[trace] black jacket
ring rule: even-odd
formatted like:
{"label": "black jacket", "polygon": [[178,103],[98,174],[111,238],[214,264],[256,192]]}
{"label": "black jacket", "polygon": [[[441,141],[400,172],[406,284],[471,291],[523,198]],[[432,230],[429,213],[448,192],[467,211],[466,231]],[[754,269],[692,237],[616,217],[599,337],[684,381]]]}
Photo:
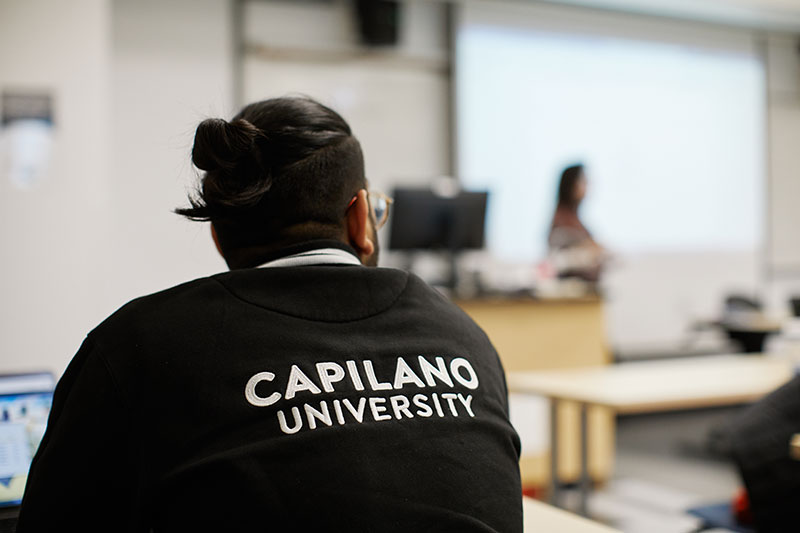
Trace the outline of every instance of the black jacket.
{"label": "black jacket", "polygon": [[755,524],[760,533],[794,533],[800,530],[800,461],[790,458],[790,442],[793,435],[800,432],[800,376],[796,376],[792,380],[747,409],[736,422],[732,436],[734,457],[748,492]]}
{"label": "black jacket", "polygon": [[20,515],[18,532],[61,530],[148,531],[393,531],[514,532],[522,530],[518,437],[508,420],[504,371],[487,337],[463,312],[415,277],[399,270],[356,266],[322,265],[237,270],[197,280],[128,303],[90,333],[58,384],[47,431],[32,465]]}

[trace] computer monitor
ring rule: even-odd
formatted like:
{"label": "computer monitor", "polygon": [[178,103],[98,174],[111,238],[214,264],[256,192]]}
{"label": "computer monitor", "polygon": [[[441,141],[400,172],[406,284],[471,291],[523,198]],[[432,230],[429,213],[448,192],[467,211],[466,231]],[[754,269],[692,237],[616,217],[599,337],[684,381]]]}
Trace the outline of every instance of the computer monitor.
{"label": "computer monitor", "polygon": [[51,373],[0,374],[0,508],[14,507],[20,505],[32,459],[43,437],[52,403],[55,380]]}
{"label": "computer monitor", "polygon": [[469,249],[482,249],[484,244],[485,217],[488,193],[462,191],[453,196],[442,196],[427,188],[396,188],[393,194],[394,201],[389,242],[389,248],[395,250],[409,250],[436,249],[454,252]]}

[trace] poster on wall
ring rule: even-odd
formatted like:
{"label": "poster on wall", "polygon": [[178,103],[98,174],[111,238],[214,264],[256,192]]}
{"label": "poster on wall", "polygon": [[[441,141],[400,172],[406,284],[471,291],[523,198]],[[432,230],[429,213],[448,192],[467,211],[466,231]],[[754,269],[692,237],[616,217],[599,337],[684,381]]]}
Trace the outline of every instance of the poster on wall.
{"label": "poster on wall", "polygon": [[54,123],[53,118],[53,98],[47,91],[17,91],[3,90],[0,94],[0,160],[4,161],[2,172],[12,185],[20,189],[31,189],[43,181],[47,173],[52,148]]}

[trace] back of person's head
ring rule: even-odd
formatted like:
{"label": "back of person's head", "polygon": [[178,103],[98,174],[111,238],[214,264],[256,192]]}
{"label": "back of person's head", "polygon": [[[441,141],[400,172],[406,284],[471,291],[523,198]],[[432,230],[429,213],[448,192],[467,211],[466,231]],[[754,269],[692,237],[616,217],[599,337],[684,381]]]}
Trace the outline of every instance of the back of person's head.
{"label": "back of person's head", "polygon": [[232,268],[255,266],[266,251],[308,240],[327,238],[339,239],[345,232],[345,217],[349,200],[366,185],[362,152],[359,143],[342,117],[324,105],[306,97],[282,97],[253,103],[243,108],[230,122],[214,118],[202,121],[196,130],[192,155],[193,164],[204,172],[197,194],[190,199],[191,207],[175,210],[192,220],[212,221],[222,254]]}
{"label": "back of person's head", "polygon": [[584,176],[584,164],[577,164],[568,167],[562,172],[559,184],[557,199],[558,207],[577,208],[579,201],[576,194],[577,185]]}

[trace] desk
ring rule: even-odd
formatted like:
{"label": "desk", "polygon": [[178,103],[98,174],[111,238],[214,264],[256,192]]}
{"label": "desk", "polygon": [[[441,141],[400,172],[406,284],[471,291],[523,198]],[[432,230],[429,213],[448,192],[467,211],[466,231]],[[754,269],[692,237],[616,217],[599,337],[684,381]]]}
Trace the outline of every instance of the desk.
{"label": "desk", "polygon": [[547,532],[580,533],[620,533],[618,530],[573,514],[530,498],[525,497],[523,501],[524,532],[534,533]]}
{"label": "desk", "polygon": [[570,368],[610,363],[610,356],[607,344],[602,300],[595,297],[582,298],[554,298],[546,299],[524,298],[484,298],[455,301],[487,334],[496,349],[507,372],[519,371]]}
{"label": "desk", "polygon": [[[581,498],[581,509],[585,514],[589,488],[587,414],[589,406],[603,406],[618,414],[641,413],[731,405],[752,402],[789,381],[793,374],[793,365],[790,361],[772,356],[732,355],[627,363],[611,366],[536,372],[513,372],[508,375],[509,389],[514,392],[545,396],[551,400],[551,413],[556,413],[559,402],[570,401],[579,403],[581,414],[581,474],[580,478]],[[558,504],[558,475],[554,466],[557,461],[558,441],[557,418],[553,415],[551,422],[551,500]]]}
{"label": "desk", "polygon": [[[487,334],[497,351],[507,374],[516,372],[576,368],[608,364],[611,358],[607,346],[603,301],[597,297],[575,298],[488,297],[455,301]],[[601,482],[607,478],[613,467],[614,418],[606,408],[593,408],[588,416],[592,447],[590,453],[593,479]],[[563,402],[558,410],[561,449],[557,451],[559,466],[559,479],[577,482],[580,476],[580,458],[577,443],[580,430],[578,405]],[[525,451],[519,462],[523,485],[527,487],[548,487],[550,472],[549,465],[550,451],[546,449]],[[535,435],[519,434],[524,443],[528,437],[536,439],[548,431],[544,416]],[[516,408],[512,397],[512,412]]]}

